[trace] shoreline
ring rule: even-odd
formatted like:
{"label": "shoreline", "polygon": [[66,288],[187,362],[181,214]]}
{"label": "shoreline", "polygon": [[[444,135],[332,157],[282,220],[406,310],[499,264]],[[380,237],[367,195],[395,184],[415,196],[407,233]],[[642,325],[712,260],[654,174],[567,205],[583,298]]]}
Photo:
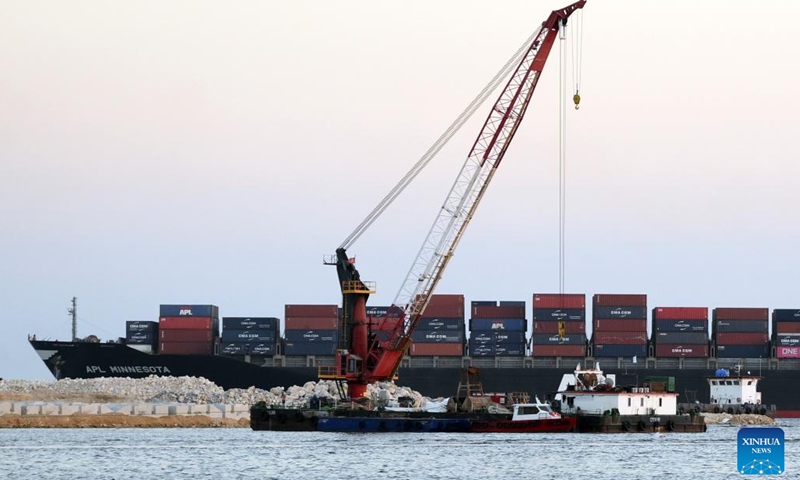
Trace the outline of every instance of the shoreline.
{"label": "shoreline", "polygon": [[241,428],[250,427],[249,418],[214,418],[204,415],[177,415],[157,416],[112,414],[75,414],[66,416],[58,415],[28,415],[10,414],[0,415],[0,429],[9,428]]}

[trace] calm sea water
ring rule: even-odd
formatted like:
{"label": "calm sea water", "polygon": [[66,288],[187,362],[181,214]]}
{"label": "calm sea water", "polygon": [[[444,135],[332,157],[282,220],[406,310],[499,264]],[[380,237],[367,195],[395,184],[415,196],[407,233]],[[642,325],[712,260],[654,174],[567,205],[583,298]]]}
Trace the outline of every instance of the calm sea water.
{"label": "calm sea water", "polygon": [[[573,434],[457,434],[437,433],[337,434],[312,432],[256,432],[245,429],[0,429],[0,479],[159,479],[163,478],[228,479],[521,479],[700,479],[704,480],[746,478],[736,472],[736,436],[739,428],[731,426],[712,426],[705,434],[670,434],[658,439],[649,434],[605,435]],[[785,474],[780,478],[800,478],[800,420],[782,420],[779,426],[785,430]]]}

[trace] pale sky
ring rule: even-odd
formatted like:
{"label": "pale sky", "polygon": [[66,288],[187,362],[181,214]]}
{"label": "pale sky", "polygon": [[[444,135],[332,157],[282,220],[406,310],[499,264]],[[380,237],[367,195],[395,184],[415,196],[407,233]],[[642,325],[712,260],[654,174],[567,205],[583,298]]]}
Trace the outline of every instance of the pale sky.
{"label": "pale sky", "polygon": [[[0,302],[4,316],[0,347],[0,378],[52,378],[25,337],[69,339],[69,299],[79,297],[79,336],[124,337],[125,320],[156,320],[160,303],[214,303],[224,316],[281,316],[286,303],[339,303],[336,272],[321,264],[434,141],[551,11],[568,1],[369,1],[133,2],[0,0]],[[589,0],[584,12],[580,111],[568,110],[567,171],[566,291],[592,293],[647,293],[649,306],[728,306],[800,308],[800,178],[797,20],[800,16],[799,2]],[[558,51],[555,46],[523,123],[437,291],[462,294],[469,300],[526,300],[530,311],[531,294],[558,291]],[[488,111],[493,95],[408,191],[351,250],[363,277],[379,282],[371,305],[387,305],[395,296]]]}

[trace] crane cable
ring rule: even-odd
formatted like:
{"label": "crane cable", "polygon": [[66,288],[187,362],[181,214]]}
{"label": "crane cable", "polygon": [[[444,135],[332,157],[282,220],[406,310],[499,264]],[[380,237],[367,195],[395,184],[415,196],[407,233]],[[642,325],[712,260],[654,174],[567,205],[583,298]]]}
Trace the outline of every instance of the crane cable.
{"label": "crane cable", "polygon": [[566,22],[562,21],[559,26],[559,91],[558,104],[559,108],[558,117],[559,125],[558,129],[559,155],[559,294],[564,295],[565,238],[565,200],[566,156],[565,152],[566,146],[566,77],[565,73],[566,65],[566,50],[565,46],[566,36]]}
{"label": "crane cable", "polygon": [[[565,70],[567,66],[566,61],[566,50],[565,46],[567,33],[565,21],[560,25],[559,38],[559,106],[559,292],[562,296],[565,292],[565,246],[566,224],[566,77]],[[575,93],[573,99],[575,110],[579,110],[580,100],[580,90],[582,67],[583,21],[581,9],[574,19],[574,32],[571,36],[572,83],[575,87]],[[566,335],[566,324],[562,320],[558,326],[559,341],[563,342]]]}
{"label": "crane cable", "polygon": [[388,193],[370,213],[342,243],[339,247],[346,249],[356,242],[360,237],[404,190],[469,119],[508,75],[511,70],[517,65],[541,30],[539,27],[520,47],[517,51],[505,64],[481,91],[451,124],[392,190]]}
{"label": "crane cable", "polygon": [[575,109],[578,110],[581,98],[580,95],[580,88],[582,73],[582,58],[583,28],[584,24],[583,17],[583,10],[579,10],[574,18],[574,33],[571,37],[572,55],[572,81],[575,86],[575,93],[573,97],[573,101],[575,105]]}

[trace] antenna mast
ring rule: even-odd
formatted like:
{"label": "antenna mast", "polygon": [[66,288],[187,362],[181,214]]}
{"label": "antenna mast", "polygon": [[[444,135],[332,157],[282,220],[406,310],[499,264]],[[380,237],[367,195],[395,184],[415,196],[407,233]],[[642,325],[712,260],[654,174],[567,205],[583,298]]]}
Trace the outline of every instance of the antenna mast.
{"label": "antenna mast", "polygon": [[72,301],[72,307],[68,311],[71,317],[72,323],[72,341],[77,341],[77,298],[73,296]]}

